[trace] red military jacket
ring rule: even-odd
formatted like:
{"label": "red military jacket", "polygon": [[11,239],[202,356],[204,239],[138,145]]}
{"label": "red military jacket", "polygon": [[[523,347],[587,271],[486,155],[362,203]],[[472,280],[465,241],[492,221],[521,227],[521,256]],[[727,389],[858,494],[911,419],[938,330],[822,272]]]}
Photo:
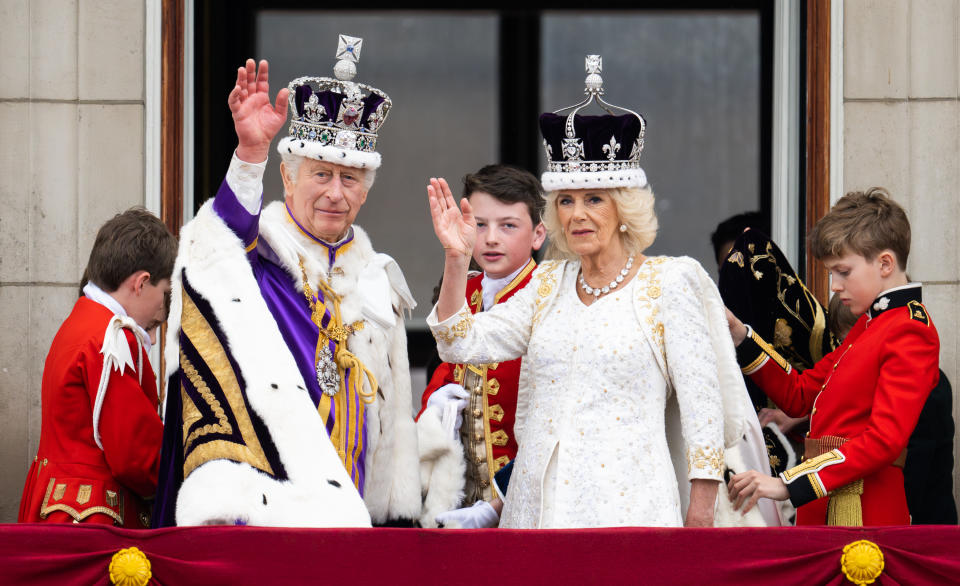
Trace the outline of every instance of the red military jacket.
{"label": "red military jacket", "polygon": [[858,481],[862,479],[862,525],[910,524],[901,466],[894,465],[906,447],[928,395],[939,379],[939,336],[921,301],[921,287],[917,283],[885,291],[876,299],[870,310],[858,320],[840,346],[800,375],[754,332],[737,349],[741,366],[781,409],[794,418],[810,414],[810,438],[827,447],[807,456],[803,463],[779,475],[787,484],[791,502],[798,507],[797,525],[823,525],[828,519],[828,502],[841,494],[859,490]]}
{"label": "red military jacket", "polygon": [[[483,386],[484,395],[482,413],[465,413],[464,422],[465,427],[471,416],[483,418],[485,431],[483,439],[486,444],[486,466],[489,471],[488,482],[492,480],[492,476],[515,457],[518,449],[513,430],[517,405],[518,384],[521,362],[520,358],[500,363],[469,366],[461,364],[442,363],[435,371],[422,396],[421,415],[431,394],[442,386],[452,383],[463,384],[466,368],[476,368],[485,379]],[[532,258],[510,283],[495,295],[495,304],[505,301],[527,284],[536,266]],[[482,312],[482,273],[468,280],[466,291],[466,297],[472,313]],[[469,466],[481,462],[468,462]]]}
{"label": "red military jacket", "polygon": [[[46,360],[42,380],[42,418],[39,448],[26,480],[18,517],[19,522],[88,522],[129,527],[149,527],[149,511],[144,499],[154,496],[157,484],[162,436],[162,423],[158,413],[158,398],[154,374],[146,350],[142,351],[142,372],[138,374],[127,366],[122,375],[115,369],[111,374],[101,410],[99,429],[103,450],[94,440],[93,411],[104,362],[101,351],[107,326],[114,315],[109,308],[82,296],[55,336]],[[132,356],[136,357],[138,348],[134,333],[124,329]]]}

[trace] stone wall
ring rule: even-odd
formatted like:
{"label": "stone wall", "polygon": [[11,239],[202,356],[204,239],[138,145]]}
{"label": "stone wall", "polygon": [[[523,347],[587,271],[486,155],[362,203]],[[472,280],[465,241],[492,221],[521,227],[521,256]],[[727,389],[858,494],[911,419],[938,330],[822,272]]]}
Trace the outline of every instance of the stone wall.
{"label": "stone wall", "polygon": [[26,471],[35,454],[40,435],[40,392],[43,363],[53,336],[78,296],[78,284],[98,226],[115,214],[133,205],[144,205],[144,2],[136,0],[0,0],[0,203],[0,471],[0,522],[15,521]]}
{"label": "stone wall", "polygon": [[[960,105],[958,89],[960,3],[955,0],[846,0],[844,7],[844,58],[843,77],[844,153],[843,184],[845,190],[861,189],[876,185],[884,186],[907,209],[912,225],[912,248],[907,269],[912,279],[924,282],[924,298],[941,339],[941,365],[954,387],[954,420],[960,422],[960,371],[958,367],[960,332],[960,242],[956,233],[960,214]],[[955,495],[960,495],[960,467],[955,466]],[[955,455],[960,444],[960,434],[955,440]]]}

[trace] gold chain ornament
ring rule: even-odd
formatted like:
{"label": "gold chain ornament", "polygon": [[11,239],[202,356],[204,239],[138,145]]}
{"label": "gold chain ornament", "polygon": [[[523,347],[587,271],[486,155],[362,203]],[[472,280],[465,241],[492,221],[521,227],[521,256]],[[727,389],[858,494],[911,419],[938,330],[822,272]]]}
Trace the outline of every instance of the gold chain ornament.
{"label": "gold chain ornament", "polygon": [[[363,320],[356,321],[351,324],[343,324],[340,311],[340,297],[322,278],[318,282],[318,287],[323,294],[325,301],[332,303],[331,320],[326,328],[322,327],[323,308],[309,282],[302,257],[297,257],[301,271],[304,294],[311,310],[311,319],[319,328],[315,357],[317,380],[323,393],[332,397],[340,390],[342,381],[347,369],[363,373],[369,382],[370,392],[364,392],[361,377],[352,377],[347,381],[347,385],[355,385],[356,392],[365,403],[373,403],[379,385],[374,376],[358,358],[346,348],[346,341],[350,335],[363,329],[365,324]],[[330,350],[328,341],[335,341],[335,354]]]}

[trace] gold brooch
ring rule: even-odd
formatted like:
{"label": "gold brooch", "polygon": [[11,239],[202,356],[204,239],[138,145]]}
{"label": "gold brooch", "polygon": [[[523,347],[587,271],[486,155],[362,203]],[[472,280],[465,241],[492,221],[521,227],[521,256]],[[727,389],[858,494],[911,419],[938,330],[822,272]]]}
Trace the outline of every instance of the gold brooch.
{"label": "gold brooch", "polygon": [[357,321],[352,324],[344,325],[336,324],[322,330],[323,334],[327,336],[327,338],[335,341],[338,343],[342,343],[346,341],[349,335],[364,328],[364,321]]}
{"label": "gold brooch", "polygon": [[119,586],[144,586],[149,583],[152,576],[150,561],[144,553],[134,546],[119,551],[113,556],[108,569],[109,576],[112,584]]}
{"label": "gold brooch", "polygon": [[873,542],[866,540],[859,540],[846,545],[843,549],[843,553],[841,557],[841,568],[843,573],[850,581],[859,586],[873,583],[882,574],[884,567],[884,559],[881,549]]}

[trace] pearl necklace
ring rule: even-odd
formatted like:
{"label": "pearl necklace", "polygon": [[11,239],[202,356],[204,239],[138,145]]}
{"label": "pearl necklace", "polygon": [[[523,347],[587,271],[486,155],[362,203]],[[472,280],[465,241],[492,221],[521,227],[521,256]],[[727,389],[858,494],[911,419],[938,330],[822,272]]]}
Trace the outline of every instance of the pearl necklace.
{"label": "pearl necklace", "polygon": [[630,255],[625,266],[619,273],[615,279],[611,281],[608,285],[601,288],[595,288],[591,287],[585,282],[582,269],[578,278],[581,288],[589,295],[593,295],[596,300],[602,295],[605,295],[622,283],[629,272],[634,262],[634,257]]}

